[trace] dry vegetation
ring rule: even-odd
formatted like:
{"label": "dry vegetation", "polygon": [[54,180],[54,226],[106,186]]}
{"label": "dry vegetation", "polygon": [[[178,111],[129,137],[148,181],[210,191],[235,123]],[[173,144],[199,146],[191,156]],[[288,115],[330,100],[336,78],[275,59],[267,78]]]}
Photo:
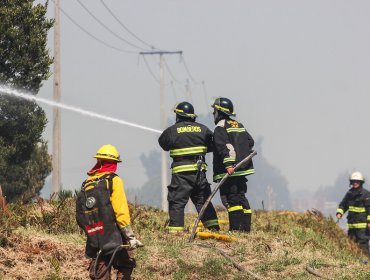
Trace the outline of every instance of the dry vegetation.
{"label": "dry vegetation", "polygon": [[[323,218],[319,212],[311,211],[306,213],[278,212],[268,212],[258,211],[253,214],[253,231],[249,234],[233,234],[238,239],[230,243],[214,240],[195,240],[195,244],[206,244],[209,248],[202,247],[188,243],[189,233],[175,235],[165,233],[167,214],[157,210],[140,207],[132,207],[132,218],[135,231],[146,246],[136,251],[137,267],[134,273],[135,279],[278,279],[321,279],[355,279],[370,279],[370,266],[363,263],[366,257],[362,255],[355,244],[349,241],[345,234],[332,219]],[[9,205],[9,216],[1,213],[0,218],[2,225],[0,232],[0,279],[88,279],[86,268],[89,262],[84,258],[84,236],[80,234],[74,220],[74,198],[65,196],[58,202],[49,202],[41,200],[37,203],[21,206]],[[195,220],[195,215],[187,215],[186,220],[188,227]],[[219,217],[226,218],[226,212],[219,212]],[[222,232],[227,233],[227,225],[222,225]],[[228,259],[220,253],[220,249],[225,252]],[[230,260],[240,267],[243,271],[236,268]]]}

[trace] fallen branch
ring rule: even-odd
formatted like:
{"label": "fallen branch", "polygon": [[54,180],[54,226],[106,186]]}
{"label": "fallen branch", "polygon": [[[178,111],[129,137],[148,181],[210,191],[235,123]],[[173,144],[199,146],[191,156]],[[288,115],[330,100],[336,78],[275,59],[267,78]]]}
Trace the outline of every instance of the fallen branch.
{"label": "fallen branch", "polygon": [[331,279],[324,276],[311,267],[310,266],[306,266],[306,270],[313,275],[323,279]]}
{"label": "fallen branch", "polygon": [[258,280],[261,280],[264,279],[259,276],[250,271],[251,270],[246,269],[240,265],[236,262],[230,257],[222,250],[214,246],[208,244],[198,243],[193,243],[192,245],[216,250],[218,252],[229,261],[233,264],[234,267],[238,269],[238,270],[246,273]]}

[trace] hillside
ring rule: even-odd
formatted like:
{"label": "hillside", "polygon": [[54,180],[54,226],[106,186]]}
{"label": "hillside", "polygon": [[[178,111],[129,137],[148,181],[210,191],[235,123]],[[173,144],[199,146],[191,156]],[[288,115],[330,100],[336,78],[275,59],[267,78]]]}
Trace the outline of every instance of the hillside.
{"label": "hillside", "polygon": [[[233,234],[238,240],[228,243],[212,239],[202,240],[196,239],[194,243],[188,243],[189,233],[174,235],[165,233],[166,213],[155,209],[147,209],[143,207],[131,207],[134,229],[146,246],[136,251],[137,267],[134,272],[135,279],[294,279],[337,279],[370,279],[370,266],[364,264],[365,258],[353,243],[349,241],[344,233],[333,220],[322,217],[319,212],[311,211],[304,213],[280,212],[268,212],[258,211],[253,214],[253,231],[249,234]],[[42,200],[34,204],[21,206],[9,205],[9,214],[1,213],[1,222],[3,226],[0,231],[0,279],[88,279],[87,268],[88,262],[84,257],[84,236],[80,234],[74,220],[74,198],[65,198],[58,202],[51,203]],[[187,215],[186,222],[190,227],[196,215]],[[226,212],[219,211],[219,216],[226,220]],[[222,228],[223,233],[227,233],[227,223]]]}

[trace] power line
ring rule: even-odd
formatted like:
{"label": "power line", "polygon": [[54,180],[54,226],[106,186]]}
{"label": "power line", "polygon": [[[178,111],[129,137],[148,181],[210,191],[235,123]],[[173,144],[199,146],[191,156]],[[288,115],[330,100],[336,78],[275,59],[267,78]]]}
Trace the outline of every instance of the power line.
{"label": "power line", "polygon": [[175,86],[172,82],[172,86],[173,88],[176,92],[176,94],[179,90],[181,93],[180,95],[182,95],[181,99],[185,99],[184,100],[187,98],[186,95],[185,89],[186,90],[182,84],[181,86],[179,85]]}
{"label": "power line", "polygon": [[203,79],[202,84],[203,93],[205,98],[206,109],[209,105],[209,101],[207,91],[205,86],[205,82]]}
{"label": "power line", "polygon": [[[136,51],[132,51],[119,48],[109,44],[102,40],[97,37],[91,33],[86,29],[83,27],[76,21],[66,12],[60,7],[59,8],[60,10],[63,14],[65,16],[82,31],[88,35],[92,38],[105,46],[120,52],[127,53],[133,53],[137,54],[138,52]],[[53,2],[55,1],[53,0],[52,0]]]}
{"label": "power line", "polygon": [[146,49],[136,45],[128,41],[116,33],[114,32],[100,20],[79,0],[77,0],[77,1],[84,10],[96,21],[104,28],[113,35],[117,38],[129,45],[138,49],[142,50],[146,50]]}
{"label": "power line", "polygon": [[175,82],[179,84],[183,84],[183,82],[181,82],[177,79],[176,78],[173,73],[169,67],[169,65],[168,65],[166,60],[165,59],[164,57],[164,63],[167,70],[170,75]]}
{"label": "power line", "polygon": [[144,62],[148,70],[153,78],[159,83],[160,83],[159,79],[156,77],[148,63],[145,56],[143,56]]}
{"label": "power line", "polygon": [[[193,77],[191,73],[183,56],[182,54],[181,56],[184,67],[190,78],[195,85],[196,86],[202,85],[202,88],[206,103],[205,103],[207,108],[208,102],[208,95],[205,86],[205,81],[203,80],[200,82],[196,81]],[[191,92],[188,83],[187,85],[187,92],[188,92],[190,91],[190,95],[189,93],[188,94],[191,98]]]}
{"label": "power line", "polygon": [[181,60],[183,63],[185,69],[193,83],[198,85],[201,83],[197,81],[193,78],[193,77],[189,69],[183,56],[182,54],[181,56]]}
{"label": "power line", "polygon": [[152,45],[143,40],[139,37],[133,32],[128,28],[125,25],[112,11],[103,0],[99,0],[106,9],[119,24],[130,34],[135,38],[144,44],[152,49],[156,49],[160,50]]}
{"label": "power line", "polygon": [[[138,53],[144,58],[144,61],[148,69],[155,80],[160,84],[161,84],[161,82],[154,74],[145,58],[146,55],[160,55],[161,59],[164,65],[164,59],[163,55],[174,54],[182,54],[182,51],[148,51],[146,52],[142,52]],[[161,63],[160,71],[162,72],[164,67],[161,66],[163,66]],[[167,84],[168,86],[168,83]]]}
{"label": "power line", "polygon": [[189,81],[187,78],[185,86],[186,92],[186,96],[190,103],[193,103],[192,92],[191,88],[190,87]]}
{"label": "power line", "polygon": [[[180,81],[176,79],[168,64],[166,60],[164,60],[164,63],[169,73],[173,79],[177,84],[185,84],[185,91],[184,96],[185,94],[185,99],[192,101],[193,90],[192,90],[190,86],[189,79],[188,80],[187,78],[185,83],[180,83]],[[184,60],[184,65],[190,78],[193,82],[194,83],[194,87],[202,86],[202,89],[205,100],[205,106],[207,109],[207,106],[209,102],[204,80],[200,82],[196,82],[193,78],[187,66],[185,61]],[[174,86],[172,82],[172,87],[174,91]]]}
{"label": "power line", "polygon": [[175,102],[178,103],[178,99],[177,92],[175,89],[173,81],[171,81],[171,87],[175,98]]}
{"label": "power line", "polygon": [[208,96],[207,91],[205,86],[205,82],[203,79],[202,83],[202,87],[204,95],[207,101],[208,101]]}

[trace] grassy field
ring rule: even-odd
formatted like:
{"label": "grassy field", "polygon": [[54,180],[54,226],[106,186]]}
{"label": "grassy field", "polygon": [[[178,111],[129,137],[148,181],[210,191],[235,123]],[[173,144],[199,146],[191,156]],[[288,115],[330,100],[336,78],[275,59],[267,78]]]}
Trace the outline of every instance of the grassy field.
{"label": "grassy field", "polygon": [[[196,215],[186,215],[187,232],[179,234],[169,234],[165,232],[167,213],[154,209],[139,207],[131,207],[133,228],[146,246],[136,250],[137,267],[134,272],[134,279],[265,279],[370,279],[370,266],[363,263],[367,259],[353,242],[349,241],[345,234],[332,219],[322,217],[319,212],[309,211],[305,213],[257,211],[253,213],[253,221],[252,232],[248,234],[231,233],[238,239],[230,243],[212,239],[201,240],[197,238],[193,243],[189,243],[190,229]],[[80,232],[74,221],[74,198],[65,198],[60,201],[51,203],[41,200],[37,203],[21,206],[9,205],[9,216],[1,212],[0,219],[3,226],[0,231],[0,279],[88,279],[87,269],[88,261],[84,256],[84,246],[85,238]],[[227,212],[219,211],[219,218],[227,220]],[[228,234],[226,223],[222,228],[222,233]]]}

